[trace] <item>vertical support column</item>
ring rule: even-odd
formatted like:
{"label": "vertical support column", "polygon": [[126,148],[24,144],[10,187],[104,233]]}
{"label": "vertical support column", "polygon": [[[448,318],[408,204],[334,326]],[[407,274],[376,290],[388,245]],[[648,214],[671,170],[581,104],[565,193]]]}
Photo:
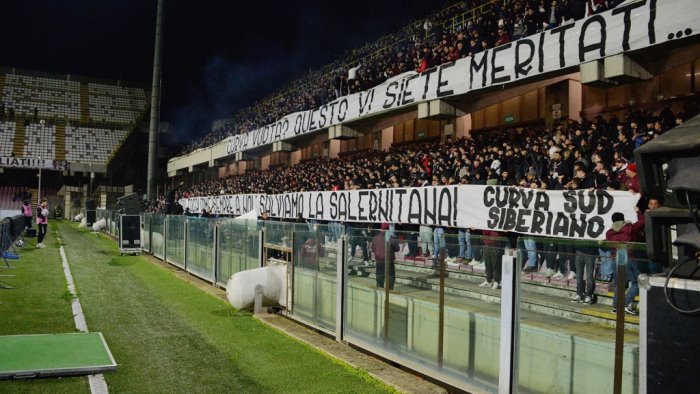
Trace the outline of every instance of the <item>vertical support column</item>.
{"label": "vertical support column", "polygon": [[[216,288],[218,282],[219,268],[218,248],[219,240],[219,224],[220,223],[216,222],[214,228],[213,251],[212,250],[213,256],[212,254],[213,265],[212,270],[213,268],[212,276],[213,280],[213,284]],[[211,220],[217,220],[215,219],[208,219]]]}
{"label": "vertical support column", "polygon": [[622,244],[616,247],[616,265],[617,267],[615,284],[616,304],[614,305],[617,309],[616,314],[615,348],[614,353],[614,380],[613,393],[617,394],[621,393],[622,385],[623,354],[624,342],[624,330],[625,312],[624,307],[625,289],[627,281],[627,250],[626,245]]}
{"label": "vertical support column", "polygon": [[440,276],[439,281],[440,285],[439,294],[439,311],[438,344],[437,355],[438,366],[442,369],[444,354],[444,322],[445,290],[446,261],[445,260],[446,252],[445,233],[441,234],[442,239],[438,246],[440,246],[439,257],[440,270],[439,274]]}
{"label": "vertical support column", "polygon": [[167,249],[168,229],[168,215],[164,215],[163,222],[163,261],[167,263]]}
{"label": "vertical support column", "polygon": [[258,231],[258,257],[259,255],[258,267],[261,268],[265,266],[264,245],[265,230],[264,228]]}
{"label": "vertical support column", "polygon": [[337,248],[336,279],[336,324],[335,337],[336,341],[342,341],[344,336],[344,326],[346,291],[345,291],[347,282],[345,253],[346,243],[346,235],[342,234],[337,241]]}
{"label": "vertical support column", "polygon": [[184,270],[187,271],[188,252],[189,248],[188,230],[189,226],[189,217],[184,221],[183,232],[184,230],[183,238],[184,242],[183,255],[184,253],[183,264]]}
{"label": "vertical support column", "polygon": [[507,255],[502,255],[501,308],[500,330],[499,385],[499,394],[518,393],[518,363],[519,341],[519,309],[521,264],[523,260],[522,255],[522,250],[517,250],[517,258]]}

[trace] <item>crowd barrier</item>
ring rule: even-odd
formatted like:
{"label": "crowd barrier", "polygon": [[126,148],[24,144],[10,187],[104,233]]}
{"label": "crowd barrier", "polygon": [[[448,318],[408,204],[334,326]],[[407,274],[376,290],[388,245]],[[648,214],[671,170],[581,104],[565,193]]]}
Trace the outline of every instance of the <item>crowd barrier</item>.
{"label": "crowd barrier", "polygon": [[[271,259],[287,261],[287,306],[283,313],[289,317],[344,341],[455,387],[472,392],[518,391],[523,392],[612,392],[615,367],[615,342],[618,335],[622,341],[622,367],[619,371],[623,392],[638,392],[639,348],[638,319],[628,316],[624,330],[616,330],[609,285],[597,282],[592,290],[597,303],[593,305],[571,302],[575,279],[546,277],[521,271],[528,257],[566,272],[579,265],[579,276],[594,268],[616,269],[616,265],[651,265],[645,258],[645,245],[525,237],[495,238],[439,229],[422,228],[420,232],[384,231],[354,226],[331,225],[142,214],[142,250],[222,288],[233,273],[263,266]],[[486,259],[500,265],[500,288],[483,286],[485,272],[478,262]],[[396,258],[377,264],[377,253]],[[108,224],[107,231],[115,234],[116,229]],[[101,212],[109,221],[112,214]],[[423,253],[438,257],[429,260]]]}

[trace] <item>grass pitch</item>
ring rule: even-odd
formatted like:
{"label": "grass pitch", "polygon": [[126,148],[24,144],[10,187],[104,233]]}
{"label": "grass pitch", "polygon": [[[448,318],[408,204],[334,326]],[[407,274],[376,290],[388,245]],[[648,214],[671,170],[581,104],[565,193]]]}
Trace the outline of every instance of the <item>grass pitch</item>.
{"label": "grass pitch", "polygon": [[[7,280],[19,288],[12,290],[0,290],[0,334],[71,332],[75,330],[54,230],[59,230],[90,331],[102,331],[118,365],[118,371],[104,375],[112,392],[238,392],[247,393],[302,392],[306,393],[373,392],[389,392],[393,391],[361,371],[337,363],[320,353],[259,323],[248,313],[235,310],[225,302],[200,290],[140,256],[120,256],[115,242],[102,236],[98,238],[72,224],[52,222],[46,249],[33,249],[34,239],[20,254],[22,258],[16,264],[15,277]],[[0,382],[0,392],[89,392],[86,377]]]}

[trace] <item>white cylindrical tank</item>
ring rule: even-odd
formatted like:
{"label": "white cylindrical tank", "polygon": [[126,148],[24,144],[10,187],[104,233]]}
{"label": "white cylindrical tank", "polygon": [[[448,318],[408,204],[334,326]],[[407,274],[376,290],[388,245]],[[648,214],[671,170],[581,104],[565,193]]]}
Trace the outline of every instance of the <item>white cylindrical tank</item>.
{"label": "white cylindrical tank", "polygon": [[227,297],[232,306],[237,309],[252,310],[254,306],[255,294],[255,287],[262,284],[263,290],[263,306],[281,306],[286,307],[286,265],[271,265],[265,267],[240,272],[233,274],[227,283]]}

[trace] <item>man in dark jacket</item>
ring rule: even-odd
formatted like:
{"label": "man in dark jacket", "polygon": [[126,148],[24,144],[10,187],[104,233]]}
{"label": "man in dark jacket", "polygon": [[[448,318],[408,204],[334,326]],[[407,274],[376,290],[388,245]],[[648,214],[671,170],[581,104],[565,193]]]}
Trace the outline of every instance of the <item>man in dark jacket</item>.
{"label": "man in dark jacket", "polygon": [[371,249],[374,255],[376,262],[376,283],[378,288],[383,288],[385,280],[386,264],[389,263],[389,278],[388,282],[389,289],[393,290],[395,281],[395,254],[399,249],[398,239],[388,231],[390,227],[388,223],[381,224],[381,231],[376,234],[372,239],[371,244]]}
{"label": "man in dark jacket", "polygon": [[[644,227],[644,217],[637,209],[638,221],[634,224],[626,222],[622,213],[617,212],[612,215],[613,225],[606,233],[606,241],[615,242],[636,242],[640,237],[641,231]],[[639,293],[638,282],[637,282],[640,271],[637,262],[630,258],[627,263],[627,279],[631,284],[625,295],[625,312],[632,315],[637,315],[638,313],[634,308],[633,303],[634,299]],[[613,307],[612,312],[616,313],[616,304],[617,290],[615,287],[615,295],[613,299]],[[613,260],[616,252],[613,248]]]}

